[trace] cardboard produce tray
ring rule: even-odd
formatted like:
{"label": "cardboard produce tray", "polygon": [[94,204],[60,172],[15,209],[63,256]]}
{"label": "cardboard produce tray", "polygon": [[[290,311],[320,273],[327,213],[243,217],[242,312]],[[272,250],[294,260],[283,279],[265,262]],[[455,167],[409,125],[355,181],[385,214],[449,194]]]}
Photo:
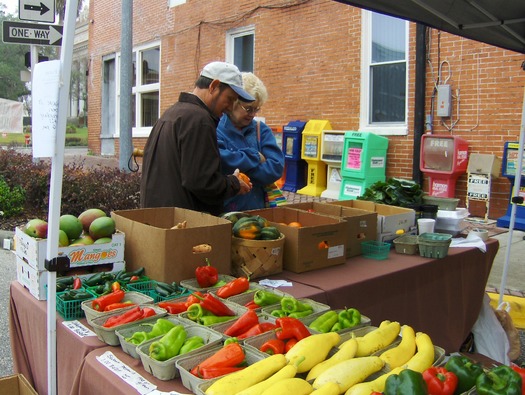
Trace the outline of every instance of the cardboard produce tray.
{"label": "cardboard produce tray", "polygon": [[200,336],[204,341],[204,345],[201,347],[186,354],[176,356],[165,361],[157,361],[149,356],[149,348],[152,343],[160,339],[161,338],[152,339],[136,347],[137,352],[146,371],[155,377],[161,380],[170,380],[180,376],[179,371],[176,366],[176,361],[184,357],[189,357],[200,352],[203,352],[222,342],[223,336],[214,330],[200,325],[185,326],[187,338],[194,336]]}

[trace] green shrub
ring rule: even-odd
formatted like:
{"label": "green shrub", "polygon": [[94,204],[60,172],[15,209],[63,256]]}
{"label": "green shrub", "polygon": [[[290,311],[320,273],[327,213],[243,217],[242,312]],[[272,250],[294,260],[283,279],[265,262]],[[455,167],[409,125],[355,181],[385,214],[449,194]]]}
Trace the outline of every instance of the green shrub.
{"label": "green shrub", "polygon": [[20,186],[16,186],[11,188],[4,179],[0,176],[0,212],[3,217],[8,218],[18,215],[23,212],[25,201],[25,191]]}
{"label": "green shrub", "polygon": [[[115,210],[139,208],[140,190],[140,175],[136,173],[125,173],[119,169],[101,166],[86,168],[83,161],[64,165],[62,185],[61,214],[71,214],[77,216],[87,208],[99,208],[108,213]],[[25,191],[25,199],[24,212],[46,219],[49,205],[49,197],[51,166],[49,161],[40,161],[34,162],[31,155],[19,153],[12,149],[0,150],[0,175],[3,176],[9,188],[19,187]]]}

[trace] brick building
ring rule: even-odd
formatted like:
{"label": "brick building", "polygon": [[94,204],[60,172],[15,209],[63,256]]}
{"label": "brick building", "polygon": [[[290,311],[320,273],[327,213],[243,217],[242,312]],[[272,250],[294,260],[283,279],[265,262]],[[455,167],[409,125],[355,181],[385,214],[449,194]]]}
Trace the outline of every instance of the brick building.
{"label": "brick building", "polygon": [[[277,0],[261,1],[241,0],[234,2],[223,0],[134,0],[133,5],[133,47],[134,71],[133,98],[133,147],[143,147],[151,127],[160,114],[176,101],[180,92],[191,90],[201,68],[211,60],[232,61],[245,71],[252,71],[263,80],[269,91],[269,99],[259,114],[271,127],[278,128],[293,120],[328,119],[333,129],[370,131],[388,137],[387,176],[412,179],[419,169],[418,150],[420,135],[426,132],[460,136],[469,142],[469,153],[493,154],[501,158],[505,141],[518,141],[520,128],[525,73],[521,69],[523,55],[430,29],[418,29],[415,24],[369,12],[330,0]],[[96,154],[116,155],[119,144],[119,59],[121,28],[121,1],[90,0],[90,8],[88,100],[89,116],[89,150]],[[497,218],[506,212],[510,195],[510,182],[505,176],[492,179],[490,218]],[[437,116],[437,85],[450,84],[452,95],[449,117]],[[425,69],[421,99],[416,104],[416,64]],[[456,195],[464,207],[468,176],[461,175],[456,186]],[[471,201],[470,211],[472,215],[484,216],[485,203]],[[416,47],[418,34],[423,37],[424,49]],[[423,176],[424,188],[428,191],[428,178]]]}

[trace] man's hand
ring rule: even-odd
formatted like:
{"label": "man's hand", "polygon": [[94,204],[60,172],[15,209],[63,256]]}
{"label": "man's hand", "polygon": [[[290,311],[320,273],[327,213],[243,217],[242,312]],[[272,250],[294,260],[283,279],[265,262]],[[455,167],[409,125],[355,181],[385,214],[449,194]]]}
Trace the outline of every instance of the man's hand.
{"label": "man's hand", "polygon": [[240,189],[238,193],[239,194],[245,194],[250,192],[252,188],[252,183],[248,181],[246,183],[245,178],[240,176],[240,174],[241,174],[239,169],[236,169],[233,174],[235,176],[238,178],[240,185]]}

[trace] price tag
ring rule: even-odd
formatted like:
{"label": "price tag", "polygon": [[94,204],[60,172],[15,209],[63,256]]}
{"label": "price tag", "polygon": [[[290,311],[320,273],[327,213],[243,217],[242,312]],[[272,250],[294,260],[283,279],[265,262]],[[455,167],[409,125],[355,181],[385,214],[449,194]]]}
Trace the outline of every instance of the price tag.
{"label": "price tag", "polygon": [[62,324],[71,331],[81,338],[91,336],[96,336],[96,333],[95,333],[88,328],[77,320],[73,320],[75,321],[63,321]]}
{"label": "price tag", "polygon": [[134,388],[142,395],[150,394],[154,390],[156,389],[156,385],[154,385],[116,357],[110,350],[97,357],[98,361],[128,384]]}

